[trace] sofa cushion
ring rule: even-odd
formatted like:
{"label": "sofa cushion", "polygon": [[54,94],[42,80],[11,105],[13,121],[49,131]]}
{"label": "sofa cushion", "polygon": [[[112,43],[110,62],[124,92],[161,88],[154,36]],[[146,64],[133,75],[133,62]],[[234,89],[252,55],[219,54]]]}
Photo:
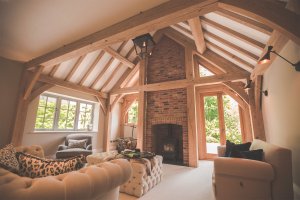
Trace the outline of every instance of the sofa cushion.
{"label": "sofa cushion", "polygon": [[79,148],[86,149],[86,145],[87,141],[86,139],[80,140],[69,139],[68,144],[68,148]]}
{"label": "sofa cushion", "polygon": [[230,155],[233,150],[240,151],[248,151],[251,145],[251,142],[249,142],[241,144],[237,144],[233,143],[228,140],[226,140],[226,146],[225,157],[231,157],[231,155]]}
{"label": "sofa cushion", "polygon": [[20,152],[16,152],[16,156],[19,162],[19,175],[33,178],[49,176],[53,176],[64,173],[80,169],[84,166],[83,160],[83,156],[79,156],[64,160],[55,160],[45,159],[34,156]]}
{"label": "sofa cushion", "polygon": [[260,149],[249,151],[238,151],[234,149],[234,150],[231,151],[230,156],[230,157],[241,158],[256,160],[261,161],[263,160],[263,151],[264,150]]}
{"label": "sofa cushion", "polygon": [[13,145],[11,144],[9,144],[4,147],[5,148],[0,149],[0,167],[4,168],[5,169],[15,173],[19,171],[19,164],[15,154],[16,154],[16,151]]}

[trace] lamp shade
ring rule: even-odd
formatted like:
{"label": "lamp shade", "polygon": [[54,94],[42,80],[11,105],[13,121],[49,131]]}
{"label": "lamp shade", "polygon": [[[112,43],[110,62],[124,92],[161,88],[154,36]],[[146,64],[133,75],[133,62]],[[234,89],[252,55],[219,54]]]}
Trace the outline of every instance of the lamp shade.
{"label": "lamp shade", "polygon": [[152,37],[149,33],[142,35],[137,37],[132,40],[133,41],[136,53],[141,59],[143,59],[152,54],[152,51],[154,47],[155,43]]}
{"label": "lamp shade", "polygon": [[264,64],[269,62],[270,60],[270,54],[273,48],[273,46],[268,46],[268,49],[265,55],[259,60],[259,64]]}

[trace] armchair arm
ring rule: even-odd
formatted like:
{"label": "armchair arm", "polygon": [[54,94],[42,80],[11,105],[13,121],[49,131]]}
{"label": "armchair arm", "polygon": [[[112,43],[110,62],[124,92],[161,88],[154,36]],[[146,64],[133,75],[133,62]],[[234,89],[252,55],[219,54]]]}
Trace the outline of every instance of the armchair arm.
{"label": "armchair arm", "polygon": [[58,151],[65,150],[67,149],[67,146],[63,145],[59,145],[58,147]]}
{"label": "armchair arm", "polygon": [[260,161],[246,159],[238,158],[221,157],[214,160],[214,166],[215,176],[222,175],[230,176],[241,177],[252,179],[264,180],[268,180],[270,181],[274,179],[274,171],[271,165],[268,163]]}
{"label": "armchair arm", "polygon": [[89,144],[86,148],[86,150],[92,150],[92,144]]}

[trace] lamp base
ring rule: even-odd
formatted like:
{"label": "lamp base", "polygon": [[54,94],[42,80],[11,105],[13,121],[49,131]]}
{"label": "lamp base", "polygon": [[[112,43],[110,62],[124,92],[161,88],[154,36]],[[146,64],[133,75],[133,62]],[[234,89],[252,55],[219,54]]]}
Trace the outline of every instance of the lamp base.
{"label": "lamp base", "polygon": [[300,61],[292,66],[296,67],[295,68],[295,70],[299,72],[300,70]]}

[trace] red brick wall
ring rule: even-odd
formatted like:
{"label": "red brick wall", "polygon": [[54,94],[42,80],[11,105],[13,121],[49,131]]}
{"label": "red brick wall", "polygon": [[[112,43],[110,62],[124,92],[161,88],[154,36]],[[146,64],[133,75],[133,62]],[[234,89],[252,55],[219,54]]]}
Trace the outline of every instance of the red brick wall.
{"label": "red brick wall", "polygon": [[[188,165],[188,137],[187,114],[187,92],[185,88],[180,89],[176,89],[160,91],[147,92],[146,97],[147,101],[146,108],[146,130],[144,138],[144,149],[147,151],[152,151],[152,125],[168,123],[181,125],[183,130],[183,159],[184,165]],[[164,36],[156,46],[151,57],[148,58],[147,73],[147,83],[155,83],[167,81],[185,79],[184,56],[184,48],[172,40]]]}

